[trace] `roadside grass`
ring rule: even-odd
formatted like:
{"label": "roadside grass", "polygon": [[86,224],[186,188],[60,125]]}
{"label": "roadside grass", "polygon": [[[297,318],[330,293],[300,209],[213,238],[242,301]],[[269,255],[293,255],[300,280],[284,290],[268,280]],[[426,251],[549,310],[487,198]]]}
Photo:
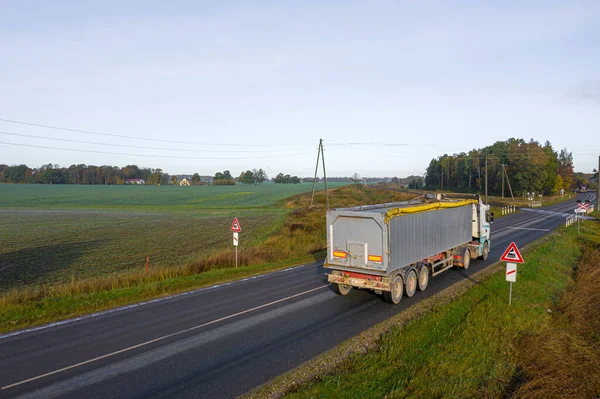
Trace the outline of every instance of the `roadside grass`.
{"label": "roadside grass", "polygon": [[[10,290],[0,295],[0,332],[5,332],[139,301],[158,296],[165,295],[281,268],[291,265],[323,258],[326,246],[325,209],[325,192],[316,192],[314,206],[310,207],[311,194],[301,194],[279,201],[276,205],[284,215],[278,224],[270,223],[268,219],[256,222],[265,224],[261,234],[247,246],[240,246],[239,257],[239,268],[234,268],[235,252],[231,246],[215,250],[208,255],[201,255],[180,266],[151,268],[147,274],[143,270],[143,263],[136,270],[120,271],[92,277],[86,275],[74,276],[68,281],[46,284],[39,284]],[[351,187],[341,187],[330,191],[331,206],[336,207],[408,200],[412,195],[403,194],[369,188],[356,189]],[[231,239],[230,232],[226,231],[228,244]],[[184,243],[194,238],[188,237]]]}
{"label": "roadside grass", "polygon": [[[382,335],[377,350],[354,356],[331,375],[327,375],[287,395],[287,398],[320,398],[325,397],[348,398],[438,398],[445,397],[468,398],[494,398],[511,397],[525,379],[523,370],[535,369],[536,365],[526,367],[524,354],[530,351],[529,359],[556,361],[569,354],[559,350],[555,356],[544,357],[542,344],[550,330],[563,293],[574,286],[573,271],[586,248],[600,244],[600,223],[587,221],[584,234],[578,238],[576,228],[562,229],[525,251],[526,264],[519,266],[517,281],[513,286],[512,306],[508,306],[508,286],[503,273],[497,273],[448,304],[442,305],[402,326],[398,326]],[[594,362],[584,362],[568,374],[578,381],[591,376],[583,367],[589,367]],[[544,384],[543,380],[556,370],[549,366],[539,375],[533,374],[531,386],[535,388]],[[581,344],[577,354],[590,354],[590,348],[575,337],[573,344]],[[574,311],[583,324],[587,316],[580,309]],[[599,282],[591,281],[589,290],[599,290]],[[557,362],[573,368],[573,361]],[[597,379],[586,384],[600,386]],[[600,331],[595,330],[595,336],[587,335],[597,340]],[[598,351],[592,355],[598,360]],[[593,315],[598,313],[598,303]],[[539,345],[530,345],[537,340]]]}
{"label": "roadside grass", "polygon": [[541,331],[524,336],[518,348],[519,373],[522,377],[522,385],[515,390],[513,397],[522,398],[600,398],[600,267],[600,249],[597,236],[590,241],[578,266],[574,284],[563,295],[549,323],[545,324]]}

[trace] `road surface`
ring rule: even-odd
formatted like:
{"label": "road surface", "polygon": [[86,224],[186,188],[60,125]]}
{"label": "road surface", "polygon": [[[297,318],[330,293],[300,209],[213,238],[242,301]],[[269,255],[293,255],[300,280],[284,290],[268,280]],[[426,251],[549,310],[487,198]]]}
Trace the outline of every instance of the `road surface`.
{"label": "road surface", "polygon": [[[233,398],[302,363],[370,327],[494,263],[512,240],[522,247],[565,223],[565,216],[572,215],[576,204],[574,200],[545,208],[531,208],[497,219],[493,226],[492,247],[488,261],[474,261],[468,270],[451,270],[432,279],[427,290],[394,306],[383,301],[381,297],[367,291],[354,290],[346,297],[335,296],[326,282],[325,271],[320,262],[172,297],[38,329],[0,336],[0,397],[47,398],[100,398],[115,397],[138,398]],[[578,196],[594,203],[595,193],[586,193]]]}

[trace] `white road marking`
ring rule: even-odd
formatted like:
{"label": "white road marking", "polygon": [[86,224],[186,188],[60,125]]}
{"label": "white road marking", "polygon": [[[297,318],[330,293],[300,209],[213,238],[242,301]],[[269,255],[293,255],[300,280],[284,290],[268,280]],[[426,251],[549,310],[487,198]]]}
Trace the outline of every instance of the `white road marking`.
{"label": "white road marking", "polygon": [[[305,297],[296,301],[290,302],[238,319],[190,336],[152,348],[115,361],[72,376],[69,376],[17,397],[21,399],[56,398],[68,395],[96,384],[100,384],[110,379],[142,369],[175,356],[199,350],[203,345],[206,349],[218,345],[216,341],[240,338],[228,338],[235,334],[241,334],[254,326],[260,325],[283,316],[305,311],[309,307],[322,305],[324,300],[335,299],[336,295],[331,290],[321,290],[321,291]],[[206,365],[197,365],[206,370]],[[253,346],[250,341],[248,345]]]}
{"label": "white road marking", "polygon": [[5,390],[11,388],[65,371],[69,370],[107,358],[145,346],[157,342],[198,329],[226,320],[283,302],[312,292],[329,287],[329,285],[325,285],[284,298],[246,310],[208,322],[173,333],[157,338],[107,354],[90,359],[79,363],[56,370],[8,385],[2,387],[1,390]]}
{"label": "white road marking", "polygon": [[551,230],[547,229],[542,229],[534,228],[516,227],[507,227],[510,229],[526,230],[541,231],[545,231],[547,232]]}
{"label": "white road marking", "polygon": [[314,263],[291,267],[273,272],[266,273],[238,280],[228,282],[181,293],[164,297],[115,308],[78,317],[64,320],[36,327],[20,330],[2,335],[0,335],[0,340],[26,333],[33,332],[63,325],[91,318],[118,312],[146,305],[169,300],[180,297],[214,289],[268,276],[274,274],[287,272],[315,264]]}

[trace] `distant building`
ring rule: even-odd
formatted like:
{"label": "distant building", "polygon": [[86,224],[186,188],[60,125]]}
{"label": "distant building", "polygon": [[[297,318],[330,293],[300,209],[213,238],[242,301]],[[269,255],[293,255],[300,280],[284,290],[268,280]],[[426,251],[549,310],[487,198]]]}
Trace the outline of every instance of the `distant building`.
{"label": "distant building", "polygon": [[182,179],[179,184],[181,186],[190,186],[192,182],[191,183],[191,178],[188,178],[186,177]]}
{"label": "distant building", "polygon": [[203,184],[212,184],[213,180],[213,176],[200,176],[200,183]]}
{"label": "distant building", "polygon": [[125,182],[125,184],[144,185],[145,185],[145,181],[142,179],[126,179]]}

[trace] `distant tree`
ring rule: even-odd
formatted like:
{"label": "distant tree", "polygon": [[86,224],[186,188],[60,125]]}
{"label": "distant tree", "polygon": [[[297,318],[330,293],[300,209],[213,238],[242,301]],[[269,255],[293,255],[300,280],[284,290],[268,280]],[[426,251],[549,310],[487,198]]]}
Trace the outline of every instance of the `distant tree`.
{"label": "distant tree", "polygon": [[573,169],[573,158],[572,153],[568,152],[565,147],[560,153],[558,157],[558,174],[562,177],[564,186],[568,189],[573,189],[576,182],[575,179],[575,175]]}
{"label": "distant tree", "polygon": [[177,176],[173,175],[171,178],[171,182],[173,185],[177,185],[178,183],[178,181]]}
{"label": "distant tree", "polygon": [[352,177],[352,180],[356,189],[357,185],[360,181],[360,175],[358,173],[354,173]]}
{"label": "distant tree", "polygon": [[238,182],[242,184],[255,184],[255,180],[253,172],[249,170],[246,171],[241,173],[239,177],[238,178]]}
{"label": "distant tree", "polygon": [[20,165],[18,166],[14,166],[6,167],[3,174],[4,181],[11,183],[24,183],[26,180],[26,175],[29,168],[25,165]]}
{"label": "distant tree", "polygon": [[563,187],[563,183],[564,184],[561,176],[560,175],[556,176],[556,177],[553,189],[554,194],[557,195]]}
{"label": "distant tree", "polygon": [[273,178],[274,183],[281,184],[285,184],[285,178],[283,173],[278,173],[274,179]]}
{"label": "distant tree", "polygon": [[419,177],[417,178],[413,178],[410,183],[409,186],[409,188],[414,189],[418,189],[422,188],[423,184],[423,180]]}
{"label": "distant tree", "polygon": [[269,179],[265,171],[261,168],[262,169],[253,169],[252,174],[253,174],[254,184],[260,184]]}
{"label": "distant tree", "polygon": [[222,172],[218,172],[214,175],[212,184],[215,185],[234,185],[236,184],[235,180],[231,175],[229,170],[226,170]]}
{"label": "distant tree", "polygon": [[281,184],[297,184],[302,182],[302,180],[297,176],[293,176],[288,174],[284,175],[283,173],[280,173],[273,179],[274,183]]}
{"label": "distant tree", "polygon": [[195,185],[199,185],[201,180],[200,175],[197,173],[195,173],[192,177],[192,184]]}
{"label": "distant tree", "polygon": [[393,177],[391,181],[392,184],[399,185],[399,181],[398,177]]}

